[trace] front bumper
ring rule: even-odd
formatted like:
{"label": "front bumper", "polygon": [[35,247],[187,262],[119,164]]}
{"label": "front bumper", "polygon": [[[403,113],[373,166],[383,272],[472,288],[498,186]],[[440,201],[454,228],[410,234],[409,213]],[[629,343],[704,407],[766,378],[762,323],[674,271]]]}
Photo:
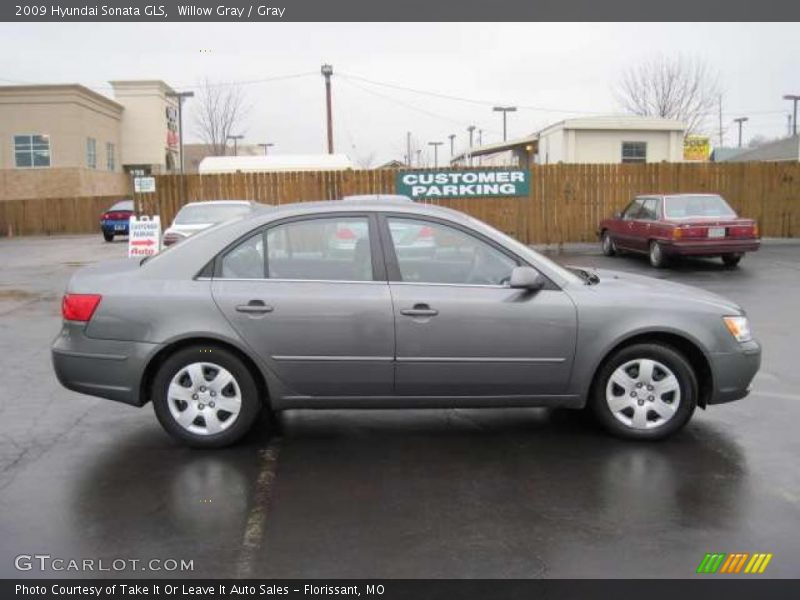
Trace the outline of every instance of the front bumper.
{"label": "front bumper", "polygon": [[101,223],[101,230],[105,233],[121,235],[128,235],[129,231],[129,220],[103,220]]}
{"label": "front bumper", "polygon": [[757,341],[753,340],[741,344],[738,351],[727,353],[717,353],[711,355],[711,365],[714,381],[714,388],[711,396],[708,400],[708,404],[719,404],[734,401],[749,395],[752,380],[760,368],[761,360],[761,348]]}
{"label": "front bumper", "polygon": [[150,343],[96,339],[85,336],[85,323],[66,321],[51,345],[52,361],[57,378],[62,385],[71,390],[137,406],[142,406],[143,402],[140,392],[142,378],[146,366],[160,345]]}
{"label": "front bumper", "polygon": [[677,240],[663,243],[662,247],[665,254],[683,256],[718,256],[726,254],[741,254],[747,252],[757,251],[760,247],[760,239],[721,239],[719,240]]}

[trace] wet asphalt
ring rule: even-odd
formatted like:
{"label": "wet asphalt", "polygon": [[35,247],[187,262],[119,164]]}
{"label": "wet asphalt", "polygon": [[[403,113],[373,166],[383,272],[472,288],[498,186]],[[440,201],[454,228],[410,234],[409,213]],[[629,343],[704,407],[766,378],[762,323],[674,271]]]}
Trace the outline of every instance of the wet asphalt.
{"label": "wet asphalt", "polygon": [[[97,576],[468,578],[595,577],[692,577],[706,552],[767,552],[775,554],[763,577],[800,577],[800,372],[797,349],[800,303],[800,242],[770,242],[732,271],[711,260],[687,261],[657,272],[637,257],[604,258],[595,245],[570,246],[552,256],[559,262],[631,271],[691,284],[728,296],[745,307],[764,349],[763,366],[748,399],[698,412],[683,432],[660,444],[625,442],[608,437],[581,413],[557,410],[299,411],[282,415],[282,435],[273,438],[258,428],[241,445],[217,452],[184,449],[162,432],[149,406],[141,410],[61,389],[50,367],[49,344],[60,326],[59,296],[70,273],[81,264],[125,255],[125,243],[106,244],[97,236],[0,240],[0,577]],[[161,559],[192,560],[192,572],[126,570],[106,572],[15,570],[15,556],[41,554],[68,560]]]}

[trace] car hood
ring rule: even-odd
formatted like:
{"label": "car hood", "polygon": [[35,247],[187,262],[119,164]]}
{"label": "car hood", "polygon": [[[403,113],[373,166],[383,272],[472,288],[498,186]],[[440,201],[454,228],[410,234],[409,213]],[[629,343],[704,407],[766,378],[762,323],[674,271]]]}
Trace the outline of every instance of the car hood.
{"label": "car hood", "polygon": [[596,273],[600,280],[596,286],[598,290],[621,291],[627,291],[640,297],[650,294],[675,298],[676,300],[698,302],[717,307],[721,311],[728,314],[738,314],[744,312],[741,307],[731,300],[700,288],[646,276],[638,275],[626,272],[582,267],[572,267],[585,270],[590,273]]}
{"label": "car hood", "polygon": [[202,223],[198,224],[174,224],[167,229],[164,233],[176,233],[188,236],[213,226],[216,223]]}

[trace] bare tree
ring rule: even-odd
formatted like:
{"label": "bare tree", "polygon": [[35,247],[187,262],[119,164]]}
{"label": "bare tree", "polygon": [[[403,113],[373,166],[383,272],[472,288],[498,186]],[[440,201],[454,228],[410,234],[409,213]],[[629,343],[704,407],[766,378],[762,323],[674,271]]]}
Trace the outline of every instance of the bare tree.
{"label": "bare tree", "polygon": [[720,98],[719,75],[700,59],[670,58],[659,56],[630,68],[624,73],[615,91],[617,99],[627,112],[644,116],[655,116],[680,120],[687,124],[687,134],[703,132],[706,119],[715,109]]}
{"label": "bare tree", "polygon": [[195,115],[195,131],[215,156],[226,155],[227,137],[233,133],[240,134],[242,125],[247,112],[244,93],[238,85],[230,84],[213,83],[206,78],[201,85],[198,94],[197,111]]}

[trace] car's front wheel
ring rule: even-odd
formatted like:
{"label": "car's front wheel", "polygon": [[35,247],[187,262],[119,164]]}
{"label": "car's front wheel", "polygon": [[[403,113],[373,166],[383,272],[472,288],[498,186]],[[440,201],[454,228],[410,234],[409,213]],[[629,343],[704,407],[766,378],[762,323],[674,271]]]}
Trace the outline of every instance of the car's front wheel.
{"label": "car's front wheel", "polygon": [[257,384],[252,374],[242,360],[228,350],[220,347],[199,345],[185,348],[168,357],[159,369],[153,381],[152,398],[155,412],[159,421],[166,431],[177,439],[192,446],[206,448],[217,448],[235,443],[249,431],[261,409],[261,401]]}
{"label": "car's front wheel", "polygon": [[618,436],[633,439],[659,439],[675,433],[687,423],[695,410],[698,386],[696,376],[691,365],[681,353],[671,347],[660,344],[636,344],[621,349],[608,358],[599,371],[593,387],[591,402],[593,411],[600,423],[608,430]]}
{"label": "car's front wheel", "polygon": [[601,240],[602,244],[602,251],[605,256],[614,256],[617,252],[615,243],[609,232],[607,231],[603,231]]}

